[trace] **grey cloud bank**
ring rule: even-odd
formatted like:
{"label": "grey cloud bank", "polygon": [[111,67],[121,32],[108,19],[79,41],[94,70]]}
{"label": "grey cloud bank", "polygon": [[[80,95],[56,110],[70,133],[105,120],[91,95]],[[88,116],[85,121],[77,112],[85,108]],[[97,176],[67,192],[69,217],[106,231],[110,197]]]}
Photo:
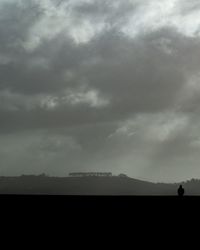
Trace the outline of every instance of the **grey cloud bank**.
{"label": "grey cloud bank", "polygon": [[168,0],[130,1],[65,0],[61,1],[51,0],[16,0],[4,1],[0,0],[0,158],[0,175],[13,175],[45,173],[58,176],[65,176],[71,171],[110,171],[117,174],[123,172],[132,177],[155,181],[173,182],[193,178],[200,178],[199,156],[200,144],[200,121],[199,117],[200,91],[199,79],[200,37],[199,33],[200,21],[200,7],[198,1]]}

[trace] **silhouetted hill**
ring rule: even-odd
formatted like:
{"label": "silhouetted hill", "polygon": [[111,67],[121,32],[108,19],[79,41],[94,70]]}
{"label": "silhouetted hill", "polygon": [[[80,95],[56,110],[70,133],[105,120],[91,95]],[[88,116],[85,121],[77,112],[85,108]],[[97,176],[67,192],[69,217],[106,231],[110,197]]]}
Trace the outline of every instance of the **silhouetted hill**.
{"label": "silhouetted hill", "polygon": [[[31,176],[9,177],[0,177],[0,194],[38,194],[61,195],[176,195],[177,189],[180,183],[173,184],[153,183],[139,180],[131,178],[109,177],[63,177],[65,178],[57,177],[49,177],[42,175],[38,176]],[[186,192],[186,195],[200,195],[200,180],[190,180],[192,181],[182,182]]]}

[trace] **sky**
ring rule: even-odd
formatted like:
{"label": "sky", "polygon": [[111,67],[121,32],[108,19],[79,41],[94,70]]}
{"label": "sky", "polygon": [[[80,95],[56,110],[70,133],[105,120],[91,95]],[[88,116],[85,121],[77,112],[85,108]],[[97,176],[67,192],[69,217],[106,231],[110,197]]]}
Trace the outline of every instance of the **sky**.
{"label": "sky", "polygon": [[84,171],[108,171],[114,174],[124,173],[131,177],[156,182],[176,182],[200,177],[200,4],[198,0],[88,0],[0,0],[0,175],[9,176],[44,173],[50,176],[67,176],[69,172]]}

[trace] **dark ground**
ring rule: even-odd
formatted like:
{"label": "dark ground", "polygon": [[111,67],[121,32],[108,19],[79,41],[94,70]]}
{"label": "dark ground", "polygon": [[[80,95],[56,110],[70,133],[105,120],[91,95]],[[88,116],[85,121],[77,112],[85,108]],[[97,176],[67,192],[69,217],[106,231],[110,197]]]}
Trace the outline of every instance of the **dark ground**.
{"label": "dark ground", "polygon": [[193,218],[195,214],[197,220],[200,215],[200,196],[187,196],[183,197],[173,196],[89,196],[39,195],[0,195],[0,209],[1,215],[3,214],[9,217],[15,217],[19,218],[22,216],[29,218],[39,217],[43,219],[47,218],[51,219],[56,218],[63,220],[75,220],[83,219],[95,221],[105,219],[106,221],[114,218],[115,221],[122,220],[124,221],[146,219],[154,221],[154,218],[159,218],[164,221],[167,217],[174,218],[176,222],[180,220],[183,220],[188,217]]}
{"label": "dark ground", "polygon": [[53,219],[60,222],[79,221],[85,220],[86,225],[89,221],[107,224],[113,219],[115,223],[121,221],[129,223],[132,221],[150,221],[150,224],[154,224],[156,220],[160,222],[164,221],[168,221],[178,227],[178,223],[184,223],[187,218],[194,221],[200,217],[200,187],[200,181],[193,180],[182,184],[186,191],[186,195],[182,197],[178,197],[176,193],[179,184],[155,184],[141,181],[129,178],[79,178],[56,178],[32,176],[24,176],[20,177],[0,177],[0,214],[2,219],[16,219],[20,221],[22,218],[28,221],[33,220],[39,221],[39,224],[46,220],[50,223]]}

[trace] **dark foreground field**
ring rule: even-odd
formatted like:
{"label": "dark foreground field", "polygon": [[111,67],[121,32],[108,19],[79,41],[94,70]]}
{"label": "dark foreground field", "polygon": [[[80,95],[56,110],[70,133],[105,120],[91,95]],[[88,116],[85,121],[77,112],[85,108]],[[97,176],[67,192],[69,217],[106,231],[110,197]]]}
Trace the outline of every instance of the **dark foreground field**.
{"label": "dark foreground field", "polygon": [[187,195],[180,197],[177,196],[177,189],[180,183],[173,184],[151,183],[130,178],[110,177],[84,177],[70,178],[72,177],[61,178],[42,176],[22,176],[20,177],[0,177],[0,211],[4,219],[14,218],[20,221],[22,217],[28,220],[37,221],[40,217],[40,223],[45,219],[52,222],[52,218],[60,222],[67,221],[67,226],[71,219],[75,226],[74,220],[83,221],[87,224],[88,220],[92,221],[97,225],[101,223],[107,224],[111,219],[118,223],[121,221],[129,223],[130,220],[137,221],[144,221],[151,220],[151,224],[155,222],[155,217],[159,221],[167,220],[168,216],[177,226],[180,221],[184,223],[186,217],[189,216],[190,222],[193,215],[195,218],[199,214],[200,208],[200,181],[194,180],[182,183]]}
{"label": "dark foreground field", "polygon": [[123,232],[125,228],[119,227],[120,223],[126,224],[126,229],[130,228],[130,234],[133,230],[137,230],[136,223],[142,227],[142,230],[147,230],[148,226],[152,227],[157,222],[163,225],[168,222],[177,232],[179,229],[181,224],[185,224],[186,220],[190,222],[195,221],[199,217],[200,205],[200,196],[186,196],[182,197],[174,196],[85,196],[53,195],[0,195],[0,204],[1,220],[9,220],[13,221],[18,220],[17,225],[21,225],[22,217],[30,226],[30,222],[37,223],[37,227],[46,222],[63,224],[65,232],[71,228],[69,225],[73,225],[75,228],[74,234],[77,230],[81,230],[81,234],[86,230],[89,222],[95,225],[95,227],[100,229],[100,224],[106,230],[108,226],[111,222],[113,227],[116,223],[116,230]]}

